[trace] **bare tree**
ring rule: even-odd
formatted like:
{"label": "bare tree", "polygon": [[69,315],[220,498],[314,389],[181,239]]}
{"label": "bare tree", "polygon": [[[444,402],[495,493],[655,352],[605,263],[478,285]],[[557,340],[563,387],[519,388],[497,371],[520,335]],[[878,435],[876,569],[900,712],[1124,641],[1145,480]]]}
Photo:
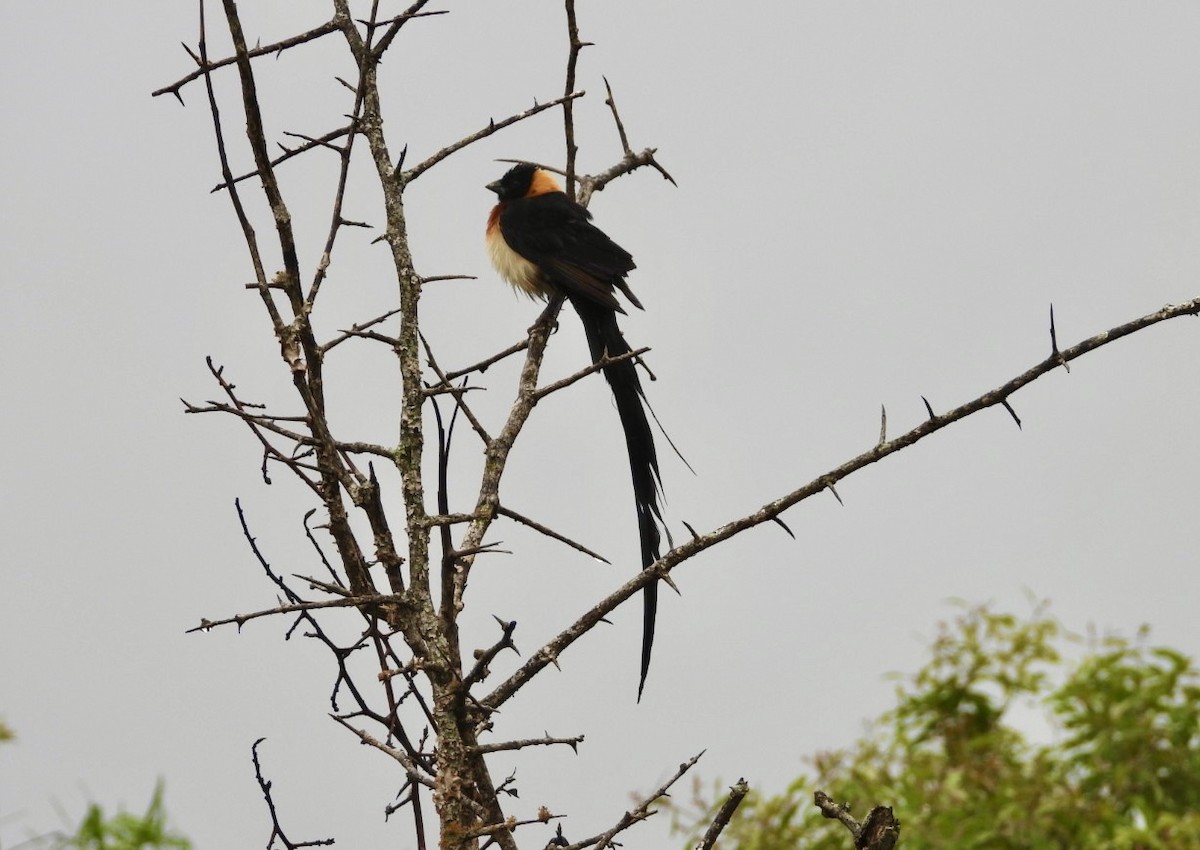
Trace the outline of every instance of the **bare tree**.
{"label": "bare tree", "polygon": [[[258,550],[251,529],[239,510],[246,538],[282,600],[271,609],[202,621],[199,631],[271,616],[290,616],[327,646],[335,666],[335,719],[362,741],[398,763],[405,785],[396,808],[409,811],[418,847],[434,832],[445,849],[492,844],[513,850],[521,827],[557,817],[545,809],[516,816],[509,809],[511,778],[496,781],[487,755],[539,746],[579,746],[583,735],[493,741],[490,717],[621,604],[712,547],[762,523],[779,522],[786,509],[827,490],[836,497],[838,481],[979,411],[1000,405],[1020,425],[1011,397],[1023,386],[1087,353],[1166,319],[1200,313],[1200,299],[1165,308],[1060,350],[1051,310],[1049,355],[1012,379],[948,411],[938,412],[926,401],[927,421],[891,438],[883,411],[877,444],[792,491],[770,497],[759,510],[703,532],[687,526],[687,538],[589,607],[503,679],[492,675],[492,661],[514,647],[515,622],[498,620],[496,642],[479,649],[461,646],[460,625],[466,589],[478,558],[499,550],[488,538],[497,518],[507,518],[592,557],[601,557],[569,536],[502,503],[499,490],[512,450],[539,401],[601,370],[592,364],[563,379],[543,384],[540,369],[563,300],[553,298],[523,339],[473,365],[452,365],[456,351],[436,351],[420,330],[422,288],[441,278],[422,277],[410,246],[405,193],[421,176],[472,144],[548,110],[560,112],[566,153],[561,168],[568,191],[583,205],[612,181],[646,167],[669,179],[653,148],[633,149],[610,88],[605,98],[623,149],[607,168],[593,174],[576,173],[576,66],[583,46],[572,0],[565,0],[568,53],[562,95],[495,121],[411,163],[384,131],[387,99],[379,80],[380,63],[428,17],[446,13],[418,0],[397,14],[382,14],[380,0],[352,9],[350,0],[333,0],[331,18],[309,29],[264,45],[249,45],[234,0],[222,0],[222,23],[233,44],[229,56],[210,56],[205,0],[199,0],[200,32],[192,72],[154,93],[181,96],[192,83],[203,87],[211,113],[221,174],[218,190],[228,195],[255,272],[251,284],[270,323],[300,412],[282,413],[243,396],[222,366],[208,362],[222,399],[185,405],[188,413],[221,413],[241,421],[262,449],[262,476],[281,466],[310,491],[318,506],[304,519],[307,535],[326,572],[321,577],[284,577]],[[382,202],[377,240],[390,254],[396,285],[396,306],[322,338],[314,324],[330,269],[343,253],[345,229],[373,227],[347,217],[363,203],[352,195],[351,162],[369,161]],[[256,81],[258,61],[301,51],[326,38],[343,42],[356,72],[346,85],[346,113],[323,135],[284,134],[286,145],[266,123]],[[352,346],[366,346],[399,364],[398,440],[389,445],[364,441],[332,423],[325,364]],[[295,159],[333,152],[336,174],[326,230],[315,267],[304,268],[280,168]],[[469,427],[484,449],[485,465],[469,512],[451,512],[446,475],[455,428]],[[470,398],[490,366],[508,358],[522,358],[513,403],[502,423],[488,422],[472,409]],[[612,846],[620,833],[652,815],[654,803],[698,760],[696,755],[603,832],[571,842],[560,831],[552,843],[571,849]],[[350,608],[361,623],[360,635],[347,646],[330,631],[328,608]],[[230,110],[243,122],[253,170],[235,174]],[[858,846],[869,847],[868,829],[824,797],[821,810],[848,823]],[[711,848],[746,789],[740,782],[703,843]],[[215,77],[235,75],[241,103],[222,103]],[[276,838],[286,847],[309,845],[286,838],[260,770]],[[247,194],[262,191],[270,221],[256,223]],[[398,480],[403,515],[387,510],[383,488]],[[425,477],[426,452],[436,452],[437,481]]]}

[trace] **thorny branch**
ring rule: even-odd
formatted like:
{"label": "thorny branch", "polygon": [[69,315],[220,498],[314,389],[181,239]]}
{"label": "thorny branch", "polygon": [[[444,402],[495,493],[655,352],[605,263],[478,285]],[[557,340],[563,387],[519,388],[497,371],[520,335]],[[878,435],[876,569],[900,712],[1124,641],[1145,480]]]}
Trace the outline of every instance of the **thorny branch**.
{"label": "thorny branch", "polygon": [[499,708],[546,665],[556,662],[562,651],[602,620],[618,606],[652,582],[668,575],[675,567],[723,541],[765,522],[773,521],[789,508],[828,489],[841,501],[834,486],[844,478],[917,442],[956,422],[990,407],[1001,406],[1011,411],[1009,396],[1063,364],[1153,325],[1175,318],[1200,315],[1200,297],[1184,304],[1167,307],[1088,338],[1043,360],[999,386],[943,414],[934,414],[921,424],[893,439],[876,443],[872,448],[817,477],[806,484],[766,504],[756,511],[725,524],[705,534],[697,534],[690,540],[670,550],[657,562],[625,583],[536,652],[516,671],[480,702],[492,710]]}
{"label": "thorny branch", "polygon": [[[588,366],[558,381],[539,386],[542,360],[563,302],[553,298],[522,342],[459,370],[443,370],[419,329],[419,300],[424,283],[459,275],[421,276],[410,250],[404,195],[408,184],[461,150],[519,122],[561,106],[566,153],[562,175],[582,205],[616,178],[648,166],[674,184],[652,147],[634,151],[607,78],[605,100],[621,146],[621,158],[596,174],[576,175],[575,116],[577,63],[583,47],[573,0],[564,0],[569,48],[563,96],[499,120],[443,146],[407,171],[384,133],[384,102],[379,89],[378,66],[409,20],[446,13],[424,10],[427,0],[417,0],[397,16],[379,18],[380,0],[372,0],[368,17],[353,17],[349,0],[335,0],[332,19],[301,34],[250,49],[233,0],[221,0],[233,45],[233,55],[214,61],[208,55],[203,0],[194,71],[153,93],[176,95],[193,80],[204,79],[221,175],[253,265],[255,290],[269,319],[290,381],[301,403],[300,412],[278,416],[241,397],[220,368],[208,364],[227,401],[185,406],[188,412],[220,412],[236,417],[250,429],[267,460],[287,466],[319,499],[327,515],[318,527],[331,535],[339,556],[329,562],[306,520],[304,527],[333,581],[303,580],[336,598],[305,601],[267,564],[241,517],[251,548],[283,596],[275,607],[200,623],[199,631],[273,615],[295,616],[288,636],[300,630],[327,646],[338,670],[330,700],[336,721],[401,765],[407,781],[395,806],[411,806],[419,850],[425,847],[421,795],[431,792],[445,849],[478,848],[480,839],[516,850],[511,831],[524,822],[505,816],[499,795],[515,793],[514,778],[493,784],[485,755],[537,746],[568,745],[575,749],[584,736],[484,741],[493,713],[566,649],[632,595],[714,545],[767,521],[826,489],[841,501],[835,486],[840,480],[978,411],[1001,406],[1021,425],[1010,398],[1026,384],[1088,352],[1167,319],[1200,313],[1200,299],[1158,311],[1061,350],[1051,310],[1051,356],[993,390],[940,415],[923,399],[928,420],[889,441],[886,411],[882,411],[876,445],[755,511],[672,548],[652,567],[624,583],[531,656],[484,697],[476,692],[501,652],[512,648],[516,622],[500,620],[501,638],[478,652],[467,670],[457,624],[476,555],[497,550],[486,538],[496,517],[507,517],[603,562],[600,555],[538,521],[501,505],[500,484],[516,441],[538,401],[604,368],[610,361]],[[311,321],[343,227],[365,226],[349,208],[351,165],[366,153],[383,197],[384,231],[379,239],[390,252],[398,288],[398,306],[319,342]],[[292,50],[334,33],[342,34],[358,75],[344,85],[354,98],[333,129],[323,135],[284,134],[303,140],[272,156],[255,77],[256,60]],[[383,344],[398,360],[402,409],[396,446],[335,438],[326,402],[325,360],[335,348],[359,339]],[[323,241],[304,287],[298,242],[276,167],[319,148],[334,152],[339,162]],[[484,445],[484,468],[471,511],[451,510],[448,469],[452,423],[460,410]],[[467,382],[504,359],[523,354],[514,401],[499,429],[488,427],[466,402]],[[236,69],[253,171],[233,175],[212,75]],[[423,465],[425,403],[454,407],[438,459],[438,507],[432,515],[426,510]],[[270,273],[241,193],[256,182],[264,192],[282,271]],[[654,814],[651,807],[696,761],[697,756],[607,831],[567,848],[616,846],[618,834]],[[358,608],[365,628],[349,645],[336,644],[313,613],[338,606]],[[379,691],[359,687],[348,660],[374,648]],[[739,782],[697,850],[710,850],[746,790]],[[273,818],[273,837],[293,848],[284,835],[256,758],[254,766]],[[393,530],[388,508],[391,501],[404,504],[404,525]],[[391,593],[378,593],[371,570],[384,573]],[[386,731],[381,737],[351,724],[360,718]],[[441,558],[430,558],[430,536],[437,529]],[[366,523],[361,528],[351,521],[351,509]],[[384,488],[399,476],[399,492]],[[374,462],[394,477],[376,475]],[[349,699],[350,713],[337,709]]]}
{"label": "thorny branch", "polygon": [[259,738],[252,746],[252,760],[255,772],[255,776],[267,806],[272,824],[272,831],[267,843],[268,848],[273,847],[277,838],[287,850],[316,846],[327,846],[335,844],[333,838],[295,842],[287,838],[280,823],[276,806],[271,793],[273,783],[263,776],[257,748],[266,738]]}
{"label": "thorny branch", "polygon": [[614,838],[622,832],[654,815],[656,811],[651,808],[656,801],[667,795],[671,787],[697,763],[705,752],[701,752],[680,764],[674,774],[655,790],[643,798],[632,810],[625,812],[615,825],[604,832],[590,838],[564,846],[561,850],[583,850],[583,848],[594,847],[599,850],[616,845]]}

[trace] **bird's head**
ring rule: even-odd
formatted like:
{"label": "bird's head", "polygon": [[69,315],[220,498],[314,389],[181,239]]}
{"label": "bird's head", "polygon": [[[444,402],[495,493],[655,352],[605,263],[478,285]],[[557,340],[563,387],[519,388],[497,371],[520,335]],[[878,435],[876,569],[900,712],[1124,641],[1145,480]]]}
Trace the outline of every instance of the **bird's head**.
{"label": "bird's head", "polygon": [[521,163],[514,166],[499,179],[485,186],[489,190],[495,192],[501,202],[533,197],[554,192],[562,192],[562,188],[551,173],[531,163]]}

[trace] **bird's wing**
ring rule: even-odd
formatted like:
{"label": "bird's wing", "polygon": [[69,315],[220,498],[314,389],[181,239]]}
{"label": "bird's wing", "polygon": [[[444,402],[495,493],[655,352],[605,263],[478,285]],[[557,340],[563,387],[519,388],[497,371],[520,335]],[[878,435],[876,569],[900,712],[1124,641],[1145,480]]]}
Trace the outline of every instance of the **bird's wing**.
{"label": "bird's wing", "polygon": [[500,218],[501,232],[510,248],[536,265],[559,287],[569,294],[580,296],[614,310],[624,312],[613,293],[614,288],[621,290],[635,306],[642,306],[625,285],[624,276],[635,267],[631,255],[590,222],[588,212],[561,193],[552,193],[506,203]]}

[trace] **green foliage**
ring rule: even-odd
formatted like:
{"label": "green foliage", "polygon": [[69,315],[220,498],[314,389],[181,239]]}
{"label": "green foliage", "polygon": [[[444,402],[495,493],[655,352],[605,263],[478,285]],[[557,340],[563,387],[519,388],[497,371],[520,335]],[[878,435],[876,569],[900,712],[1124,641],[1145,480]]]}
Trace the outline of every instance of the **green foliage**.
{"label": "green foliage", "polygon": [[[823,819],[811,802],[814,790],[823,790],[836,800],[850,802],[861,819],[872,805],[891,805],[903,826],[901,845],[909,850],[1061,850],[1078,848],[1122,850],[1164,850],[1200,846],[1200,673],[1189,658],[1174,650],[1145,645],[1145,632],[1135,641],[1107,638],[1072,666],[1064,662],[1056,646],[1066,637],[1040,606],[1025,620],[981,606],[964,610],[952,623],[941,623],[928,664],[898,688],[896,707],[874,722],[867,736],[848,749],[821,753],[809,759],[812,776],[801,776],[778,796],[749,795],[721,840],[727,850],[843,850],[852,844],[842,825]],[[675,825],[694,842],[723,798],[718,787],[709,798],[698,792],[694,807],[673,811]],[[1032,743],[1012,719],[1013,708],[1039,706],[1060,739],[1049,745]]]}
{"label": "green foliage", "polygon": [[166,814],[162,804],[163,787],[161,781],[156,787],[149,806],[143,815],[134,815],[121,811],[107,819],[98,803],[91,804],[75,835],[63,839],[54,845],[59,850],[149,850],[153,848],[174,848],[178,850],[190,850],[191,844],[188,839],[169,831],[166,821]]}

